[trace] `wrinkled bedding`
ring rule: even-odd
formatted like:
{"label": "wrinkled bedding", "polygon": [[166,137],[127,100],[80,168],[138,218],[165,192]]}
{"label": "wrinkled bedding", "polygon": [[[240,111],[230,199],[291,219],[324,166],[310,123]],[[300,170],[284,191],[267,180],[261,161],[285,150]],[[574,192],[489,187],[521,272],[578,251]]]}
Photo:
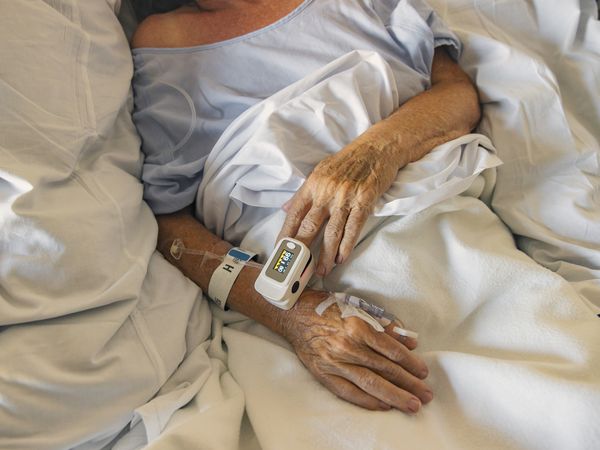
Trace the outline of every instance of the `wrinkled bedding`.
{"label": "wrinkled bedding", "polygon": [[[350,260],[325,279],[323,288],[352,292],[387,307],[420,333],[419,353],[429,363],[435,400],[414,419],[397,412],[369,413],[337,399],[311,378],[283,340],[240,315],[211,309],[198,288],[156,254],[156,223],[141,197],[139,140],[131,121],[131,62],[127,41],[115,16],[120,1],[38,0],[0,3],[0,447],[9,449],[110,448],[319,449],[346,448],[438,448],[593,449],[600,443],[600,352],[597,345],[600,332],[600,176],[600,28],[594,1],[429,0],[464,43],[461,64],[477,82],[485,111],[479,133],[437,150],[405,174],[371,220]],[[269,126],[259,115],[241,119],[236,130],[251,130],[240,142],[224,137],[220,155],[197,200],[208,226],[265,254],[283,216],[277,207],[303,179],[311,162],[282,158],[291,176],[282,181],[249,157],[252,143],[269,142]],[[226,183],[228,171],[250,170],[276,185],[266,198],[260,184]],[[226,194],[220,209],[202,207],[209,190]],[[421,189],[414,188],[427,172],[439,174],[440,163],[449,169]],[[289,98],[304,95],[306,86]]]}

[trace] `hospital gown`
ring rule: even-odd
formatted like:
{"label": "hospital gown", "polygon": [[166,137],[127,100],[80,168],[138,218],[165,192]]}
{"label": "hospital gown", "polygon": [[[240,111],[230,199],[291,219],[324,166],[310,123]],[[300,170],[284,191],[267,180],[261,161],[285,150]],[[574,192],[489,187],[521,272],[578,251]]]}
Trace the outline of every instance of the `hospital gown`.
{"label": "hospital gown", "polygon": [[268,27],[218,43],[181,48],[138,48],[133,51],[135,70],[134,80],[135,104],[134,121],[142,138],[145,161],[143,171],[144,197],[155,213],[163,214],[176,211],[193,203],[201,181],[206,158],[223,132],[240,114],[261,101],[352,50],[376,51],[391,67],[397,86],[400,104],[429,88],[434,48],[446,45],[454,59],[460,55],[461,43],[423,0],[305,0],[298,8]]}

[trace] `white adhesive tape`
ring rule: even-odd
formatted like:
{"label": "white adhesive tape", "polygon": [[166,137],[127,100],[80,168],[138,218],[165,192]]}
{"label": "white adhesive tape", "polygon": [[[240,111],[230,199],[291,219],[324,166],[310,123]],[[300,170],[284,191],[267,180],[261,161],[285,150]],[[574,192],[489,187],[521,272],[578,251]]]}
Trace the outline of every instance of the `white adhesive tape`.
{"label": "white adhesive tape", "polygon": [[[331,305],[336,304],[340,310],[342,318],[353,317],[357,317],[369,324],[378,332],[383,332],[385,327],[393,322],[385,317],[375,317],[359,307],[354,306],[364,304],[371,310],[375,310],[384,313],[382,308],[367,303],[357,297],[351,296],[344,293],[331,293],[328,297],[316,307],[315,311],[321,316]],[[417,333],[399,326],[394,326],[392,330],[398,335],[415,339],[419,338]],[[394,317],[389,314],[388,316]]]}
{"label": "white adhesive tape", "polygon": [[385,330],[378,320],[366,312],[352,305],[350,305],[344,302],[345,294],[341,293],[331,293],[328,297],[316,307],[315,311],[321,316],[327,308],[334,304],[337,304],[340,310],[342,318],[353,317],[358,317],[373,327],[376,331],[381,332]]}
{"label": "white adhesive tape", "polygon": [[410,330],[395,326],[393,329],[394,332],[402,336],[417,339],[418,337],[418,333]]}

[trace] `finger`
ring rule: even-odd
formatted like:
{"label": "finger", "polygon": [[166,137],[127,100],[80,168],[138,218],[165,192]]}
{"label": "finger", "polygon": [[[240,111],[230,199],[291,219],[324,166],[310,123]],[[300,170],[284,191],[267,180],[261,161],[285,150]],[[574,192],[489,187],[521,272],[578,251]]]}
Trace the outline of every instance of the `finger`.
{"label": "finger", "polygon": [[404,328],[404,325],[399,321],[397,322],[393,322],[388,325],[384,327],[385,333],[405,346],[410,350],[416,349],[418,345],[418,340],[415,338],[401,335],[392,330],[399,325]]}
{"label": "finger", "polygon": [[330,214],[324,207],[317,207],[313,205],[313,206],[308,212],[302,220],[295,236],[295,238],[301,241],[308,246],[310,245],[319,232],[323,224]]}
{"label": "finger", "polygon": [[336,260],[336,263],[340,264],[347,259],[352,250],[356,244],[363,226],[370,214],[370,210],[367,208],[358,206],[351,209],[350,213],[346,222],[346,224]]}
{"label": "finger", "polygon": [[431,390],[424,381],[416,377],[397,364],[384,357],[379,354],[367,349],[356,349],[353,355],[355,361],[353,361],[356,365],[360,365],[375,372],[398,387],[418,397],[423,404],[429,403],[432,399],[433,395]]}
{"label": "finger", "polygon": [[401,366],[416,377],[423,379],[427,377],[429,372],[426,364],[401,343],[396,340],[385,333],[375,333],[370,330],[364,334],[364,342],[372,349]]}
{"label": "finger", "polygon": [[294,200],[288,209],[284,223],[277,239],[277,241],[285,237],[291,237],[295,236],[303,219],[309,211],[312,205],[311,201],[304,198],[300,191],[298,191],[291,200]]}
{"label": "finger", "polygon": [[364,367],[346,364],[340,364],[336,367],[340,370],[340,375],[350,381],[368,394],[400,410],[410,414],[418,412],[421,406],[421,401],[417,397],[402,389],[396,386],[379,375]]}
{"label": "finger", "polygon": [[360,389],[352,383],[339,376],[333,375],[323,375],[320,379],[321,383],[337,396],[345,400],[354,404],[370,410],[379,410],[386,411],[391,409],[390,405],[376,398]]}
{"label": "finger", "polygon": [[340,243],[343,237],[344,230],[349,213],[349,209],[345,207],[340,207],[335,209],[328,222],[325,229],[323,243],[317,267],[317,275],[324,276],[330,272],[333,267]]}
{"label": "finger", "polygon": [[296,196],[296,194],[293,196],[283,204],[281,208],[287,213],[290,209],[295,200]]}

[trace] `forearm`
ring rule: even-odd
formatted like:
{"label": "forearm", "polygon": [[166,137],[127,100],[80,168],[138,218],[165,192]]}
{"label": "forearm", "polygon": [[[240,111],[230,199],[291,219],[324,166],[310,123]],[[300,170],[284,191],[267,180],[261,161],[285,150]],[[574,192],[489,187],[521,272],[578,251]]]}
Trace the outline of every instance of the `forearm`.
{"label": "forearm", "polygon": [[406,102],[386,119],[376,124],[364,133],[359,139],[365,139],[371,142],[387,161],[393,161],[400,169],[409,163],[420,159],[436,146],[469,133],[477,125],[481,114],[477,91],[469,78],[449,57],[442,48],[436,51],[432,76],[432,87]]}
{"label": "forearm", "polygon": [[[178,261],[170,253],[170,248],[174,240],[178,238],[182,240],[187,248],[203,251],[207,251],[219,255],[225,255],[232,246],[211,233],[197,220],[189,212],[185,210],[174,214],[156,216],[159,228],[158,243],[158,248],[168,261],[177,267],[189,278],[201,287],[204,292],[208,293],[208,285],[213,272],[222,261],[184,253]],[[284,328],[290,316],[294,314],[294,310],[284,311],[273,306],[262,298],[254,289],[254,282],[259,273],[257,268],[247,266],[242,269],[229,294],[227,306],[261,323],[280,335],[284,334]]]}

